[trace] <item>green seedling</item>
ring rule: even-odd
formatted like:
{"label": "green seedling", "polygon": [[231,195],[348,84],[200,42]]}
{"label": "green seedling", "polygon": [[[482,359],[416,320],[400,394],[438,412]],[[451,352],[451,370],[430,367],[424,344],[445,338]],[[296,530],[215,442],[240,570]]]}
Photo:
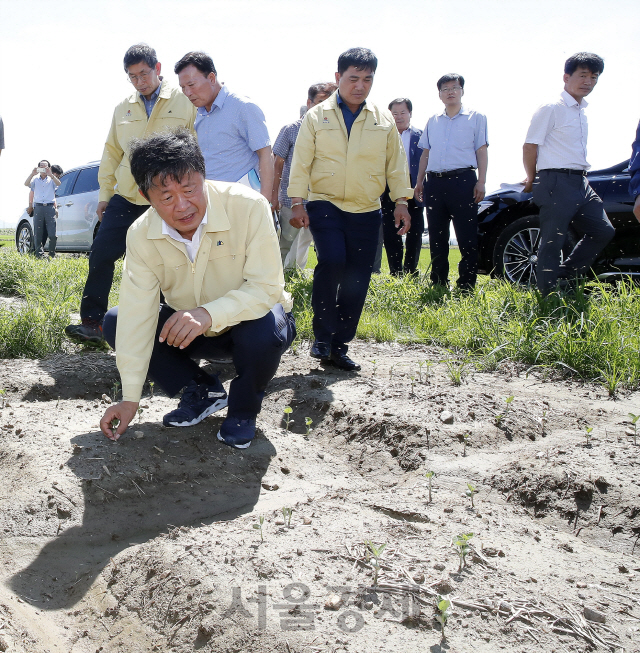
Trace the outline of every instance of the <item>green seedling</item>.
{"label": "green seedling", "polygon": [[308,436],[310,432],[311,425],[313,422],[313,420],[309,417],[305,417],[305,422],[307,430],[306,431],[306,435]]}
{"label": "green seedling", "polygon": [[116,430],[120,423],[120,421],[118,418],[114,417],[109,424],[113,433],[115,434]]}
{"label": "green seedling", "polygon": [[427,478],[428,482],[428,502],[431,503],[432,501],[432,479],[435,475],[435,472],[431,471],[429,471],[425,473],[425,477]]}
{"label": "green seedling", "polygon": [[585,426],[585,430],[586,446],[590,446],[591,434],[593,430],[593,427]]}
{"label": "green seedling", "polygon": [[463,435],[463,457],[466,456],[466,450],[468,439],[470,438],[471,434],[470,432],[465,432]]}
{"label": "green seedling", "polygon": [[474,505],[474,496],[478,491],[474,485],[470,483],[467,483],[467,488],[469,488],[465,491],[465,495],[470,498],[471,502],[471,506],[473,509]]}
{"label": "green seedling", "polygon": [[539,419],[539,420],[541,427],[541,435],[544,436],[546,423],[547,419],[547,410],[543,410],[542,415]]}
{"label": "green seedling", "polygon": [[445,627],[448,620],[451,604],[449,600],[443,598],[439,595],[436,600],[436,613],[435,617],[437,621],[441,624],[441,635],[443,641],[445,638]]}
{"label": "green seedling", "polygon": [[6,396],[6,389],[2,388],[1,390],[0,388],[0,395],[2,402],[2,407],[1,405],[2,410],[5,406]]}
{"label": "green seedling", "polygon": [[290,524],[293,511],[293,509],[289,507],[283,507],[281,510],[283,514],[284,520],[287,527],[288,528],[290,528]]}
{"label": "green seedling", "polygon": [[637,423],[640,418],[640,415],[635,415],[632,413],[628,413],[628,415],[631,419],[631,422],[634,429],[633,440],[634,438],[634,446],[638,445],[637,444],[637,427],[638,429]]}
{"label": "green seedling", "polygon": [[449,377],[454,385],[457,386],[461,385],[465,374],[466,368],[466,364],[461,362],[455,361],[451,361],[449,360],[444,362],[446,364]]}
{"label": "green seedling", "polygon": [[512,395],[504,398],[506,405],[504,416],[506,418],[511,406],[512,401],[513,402],[515,397]]}
{"label": "green seedling", "polygon": [[112,388],[112,398],[115,403],[117,400],[118,395],[120,386],[121,386],[120,382],[116,380]]}
{"label": "green seedling", "polygon": [[151,395],[151,398],[153,398],[154,394],[154,385],[155,385],[153,381],[150,381],[149,383]]}
{"label": "green seedling", "polygon": [[140,405],[137,410],[137,412],[139,423],[141,423],[141,417],[144,410]]}
{"label": "green seedling", "polygon": [[394,369],[397,364],[398,363],[392,363],[389,369],[389,379],[391,380],[392,378]]}
{"label": "green seedling", "polygon": [[366,541],[365,543],[369,549],[372,556],[374,560],[373,567],[374,565],[374,576],[373,585],[376,587],[380,568],[380,563],[379,561],[382,554],[387,545],[386,543],[381,544],[377,546],[371,541]]}
{"label": "green seedling", "polygon": [[455,537],[452,542],[452,546],[454,546],[459,557],[459,573],[466,565],[466,558],[470,550],[469,540],[473,537],[473,533],[467,533],[465,534],[461,534]]}
{"label": "green seedling", "polygon": [[263,535],[263,531],[264,517],[262,514],[259,518],[259,523],[257,524],[253,524],[253,528],[258,530],[260,531],[261,541],[263,542],[264,540]]}
{"label": "green seedling", "polygon": [[411,386],[411,394],[414,394],[415,376],[410,376]]}
{"label": "green seedling", "polygon": [[289,429],[290,423],[292,423],[295,421],[290,419],[290,415],[291,415],[293,409],[289,406],[285,406],[284,410],[286,430],[288,431]]}
{"label": "green seedling", "polygon": [[377,367],[377,360],[373,359],[375,360],[372,360],[373,368],[372,376],[375,376]]}

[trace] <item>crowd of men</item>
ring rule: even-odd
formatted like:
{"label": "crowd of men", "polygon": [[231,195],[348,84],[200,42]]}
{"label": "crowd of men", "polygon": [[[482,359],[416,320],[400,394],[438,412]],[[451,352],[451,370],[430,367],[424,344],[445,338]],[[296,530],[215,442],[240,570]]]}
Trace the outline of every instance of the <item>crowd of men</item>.
{"label": "crowd of men", "polygon": [[[188,52],[174,67],[181,88],[172,87],[164,77],[154,49],[139,43],[126,52],[123,65],[135,92],[116,106],[100,166],[98,215],[102,222],[92,248],[81,306],[81,324],[66,327],[67,336],[78,342],[106,341],[115,348],[124,401],[109,407],[100,424],[107,438],[118,439],[136,414],[145,379],[149,376],[171,397],[183,391],[177,408],[163,417],[166,426],[191,426],[228,405],[217,439],[231,447],[246,448],[252,441],[265,390],[295,334],[291,298],[284,289],[283,267],[305,267],[310,243],[314,241],[317,256],[312,293],[314,341],[309,355],[344,371],[361,369],[347,354],[363,308],[372,272],[379,268],[383,241],[392,275],[417,273],[426,213],[431,252],[431,283],[448,288],[449,225],[453,223],[461,254],[457,286],[462,293],[474,290],[478,264],[477,204],[484,198],[488,159],[487,117],[463,104],[465,79],[459,74],[442,75],[436,86],[445,110],[431,117],[422,131],[411,125],[412,102],[404,97],[393,99],[385,111],[368,99],[379,63],[371,50],[356,47],[339,55],[335,81],[311,85],[301,118],[282,128],[272,150],[263,112],[255,103],[220,83],[212,58],[202,52]],[[592,53],[576,53],[564,63],[564,89],[556,101],[540,107],[534,115],[524,143],[525,191],[532,191],[540,212],[541,239],[537,277],[543,296],[584,274],[615,232],[587,178],[585,97],[591,93],[604,69],[604,60]],[[27,181],[34,197],[34,217],[51,232],[51,196],[57,179],[47,161],[42,161]],[[202,370],[199,359],[231,358],[237,373],[227,392],[218,377]],[[118,308],[107,309],[116,261],[126,253]],[[640,126],[632,160],[632,192],[640,198]],[[560,266],[560,254],[570,222],[583,236]],[[42,227],[36,227],[36,242],[42,241]],[[640,221],[640,199],[634,209]]]}

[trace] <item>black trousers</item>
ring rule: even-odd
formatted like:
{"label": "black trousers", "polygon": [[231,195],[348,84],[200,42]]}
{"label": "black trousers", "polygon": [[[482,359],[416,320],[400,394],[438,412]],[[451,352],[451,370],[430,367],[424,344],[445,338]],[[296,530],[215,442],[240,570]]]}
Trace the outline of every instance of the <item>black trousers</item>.
{"label": "black trousers", "polygon": [[[296,334],[295,321],[291,313],[285,314],[282,304],[276,304],[271,311],[259,319],[242,322],[219,336],[211,337],[199,336],[187,347],[182,349],[158,342],[158,337],[165,323],[175,311],[164,303],[161,307],[154,346],[149,366],[148,374],[168,396],[174,396],[195,377],[199,370],[198,360],[231,355],[238,376],[231,381],[228,403],[228,415],[243,419],[253,419],[259,413],[267,384],[275,375],[282,355],[290,345]],[[103,331],[105,339],[115,349],[118,306],[108,311],[104,318]]]}
{"label": "black trousers", "polygon": [[111,199],[103,215],[102,222],[92,246],[89,261],[89,270],[81,302],[80,312],[81,318],[88,318],[101,323],[108,308],[108,299],[113,281],[115,262],[125,254],[126,248],[126,233],[131,224],[148,209],[149,205],[136,205],[116,194]]}
{"label": "black trousers", "polygon": [[449,265],[449,237],[450,221],[453,223],[461,255],[457,285],[462,289],[470,289],[475,286],[478,266],[478,243],[477,206],[474,202],[473,193],[477,178],[474,170],[468,170],[451,177],[438,177],[428,173],[425,188],[425,200],[431,255],[431,280],[433,284],[448,285]]}
{"label": "black trousers", "polygon": [[362,213],[352,213],[343,211],[328,201],[312,201],[307,204],[311,232],[314,240],[318,262],[315,269],[312,293],[313,325],[314,336],[317,341],[330,344],[334,353],[347,353],[347,343],[354,338],[367,294],[378,242],[381,217],[380,210]]}
{"label": "black trousers", "polygon": [[394,217],[395,204],[391,199],[387,190],[381,197],[384,247],[386,251],[390,273],[397,276],[403,273],[412,274],[416,272],[419,262],[422,244],[422,236],[424,229],[424,209],[416,204],[414,199],[408,200],[408,208],[411,219],[411,226],[406,235],[404,262],[403,265],[403,238],[397,234],[398,230],[395,226]]}

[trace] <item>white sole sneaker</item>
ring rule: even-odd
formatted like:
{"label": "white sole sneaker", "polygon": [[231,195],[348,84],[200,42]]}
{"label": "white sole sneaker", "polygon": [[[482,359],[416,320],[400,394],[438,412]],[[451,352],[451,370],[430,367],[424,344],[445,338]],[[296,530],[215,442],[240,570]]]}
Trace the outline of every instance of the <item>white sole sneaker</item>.
{"label": "white sole sneaker", "polygon": [[199,423],[212,414],[226,407],[228,403],[228,396],[217,400],[212,404],[202,413],[191,421],[177,422],[171,422],[165,423],[163,419],[163,423],[166,426],[181,427],[187,427],[195,425]]}
{"label": "white sole sneaker", "polygon": [[232,444],[225,441],[221,435],[221,434],[220,430],[217,435],[217,439],[224,444],[233,448],[240,449],[244,449],[248,448],[251,444],[252,440],[246,443],[242,444]]}

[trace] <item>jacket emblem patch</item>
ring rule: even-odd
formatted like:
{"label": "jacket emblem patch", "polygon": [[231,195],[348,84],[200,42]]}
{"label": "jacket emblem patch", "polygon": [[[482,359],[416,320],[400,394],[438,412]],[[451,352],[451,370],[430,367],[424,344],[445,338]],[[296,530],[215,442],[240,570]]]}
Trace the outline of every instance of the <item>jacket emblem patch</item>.
{"label": "jacket emblem patch", "polygon": [[329,124],[330,121],[329,120],[327,117],[324,117],[323,122],[325,124]]}
{"label": "jacket emblem patch", "polygon": [[223,241],[219,240],[218,242],[217,240],[217,246],[220,246],[224,244]]}

